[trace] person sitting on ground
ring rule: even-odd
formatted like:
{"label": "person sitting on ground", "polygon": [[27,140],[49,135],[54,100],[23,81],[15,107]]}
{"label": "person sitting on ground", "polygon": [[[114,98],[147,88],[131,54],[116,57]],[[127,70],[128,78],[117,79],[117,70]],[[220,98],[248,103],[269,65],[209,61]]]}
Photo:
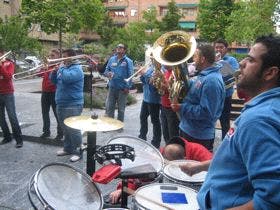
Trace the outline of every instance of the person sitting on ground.
{"label": "person sitting on ground", "polygon": [[[208,151],[205,147],[197,143],[190,142],[183,138],[178,136],[175,136],[169,140],[166,146],[162,148],[160,148],[160,152],[162,153],[163,157],[169,161],[185,159],[188,160],[193,160],[201,162],[210,162],[212,158],[212,153]],[[144,185],[150,183],[151,180],[137,179],[128,179],[128,188],[134,190],[135,190]],[[122,186],[120,181],[117,187],[117,190],[112,192],[109,197],[110,198],[110,202],[113,204],[119,203],[121,196],[122,191],[121,190]]]}

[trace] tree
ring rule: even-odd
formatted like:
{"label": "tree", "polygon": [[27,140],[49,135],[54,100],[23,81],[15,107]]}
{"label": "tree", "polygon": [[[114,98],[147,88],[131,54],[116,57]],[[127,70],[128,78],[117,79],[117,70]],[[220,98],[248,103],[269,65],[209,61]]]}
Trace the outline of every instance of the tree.
{"label": "tree", "polygon": [[135,22],[128,24],[127,28],[121,28],[117,30],[117,35],[116,39],[113,43],[113,46],[115,46],[119,43],[122,43],[127,45],[128,46],[128,50],[127,54],[135,61],[143,61],[144,59],[144,55],[146,40],[145,28],[145,24],[142,22]]}
{"label": "tree", "polygon": [[10,50],[16,53],[19,53],[24,50],[25,51],[29,51],[33,52],[37,50],[40,51],[42,47],[39,42],[35,39],[28,37],[28,26],[17,16],[13,16],[8,19],[5,20],[0,23],[0,47],[4,48],[6,51]]}
{"label": "tree", "polygon": [[145,29],[152,32],[154,30],[158,28],[159,28],[159,21],[157,19],[157,11],[155,6],[151,6],[150,8],[143,12],[143,16],[144,22],[146,26],[145,25]]}
{"label": "tree", "polygon": [[278,0],[252,0],[248,1],[241,1],[237,3],[238,9],[234,10],[229,18],[230,19],[230,23],[226,30],[226,39],[231,42],[236,41],[249,44],[258,36],[275,32],[274,23],[272,18],[276,9],[277,3]]}
{"label": "tree", "polygon": [[107,12],[100,24],[97,28],[97,31],[98,33],[101,37],[101,41],[104,46],[108,47],[111,43],[114,38],[114,37],[116,33],[116,27],[115,27],[112,19],[109,15]]}
{"label": "tree", "polygon": [[182,16],[179,11],[178,7],[176,6],[176,2],[173,0],[170,2],[168,2],[167,10],[168,10],[166,15],[162,18],[162,20],[160,24],[160,28],[163,32],[175,30],[179,29],[179,21]]}
{"label": "tree", "polygon": [[225,38],[225,29],[228,24],[230,24],[228,17],[233,9],[234,3],[233,5],[233,0],[200,0],[199,7],[199,11],[197,21],[198,28],[200,33],[200,39],[203,39],[210,42],[215,40],[219,38]]}
{"label": "tree", "polygon": [[78,33],[80,29],[94,29],[102,18],[104,13],[104,6],[100,0],[43,0],[39,1],[35,0],[22,0],[22,6],[21,11],[25,18],[25,19],[29,24],[33,23],[40,24],[42,30],[47,33],[59,33],[59,38],[60,48],[61,50],[62,33],[72,32],[73,33]]}

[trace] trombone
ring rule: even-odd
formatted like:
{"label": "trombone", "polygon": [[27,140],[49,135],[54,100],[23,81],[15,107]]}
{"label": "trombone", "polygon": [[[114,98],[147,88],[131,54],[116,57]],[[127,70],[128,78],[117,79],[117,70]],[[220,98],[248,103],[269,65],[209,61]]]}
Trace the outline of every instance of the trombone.
{"label": "trombone", "polygon": [[147,63],[147,64],[143,66],[129,77],[129,78],[123,80],[128,83],[129,82],[142,71],[145,69],[149,68],[147,67],[152,63],[151,62]]}
{"label": "trombone", "polygon": [[8,55],[12,53],[12,51],[10,51],[6,53],[0,57],[0,61],[4,60],[7,56],[10,56]]}
{"label": "trombone", "polygon": [[[49,69],[47,68],[51,67],[60,66],[63,62],[68,61],[72,61],[78,59],[85,58],[89,60],[92,65],[97,66],[95,65],[99,64],[87,55],[83,54],[82,55],[72,56],[63,58],[53,59],[46,59],[46,61],[45,63],[34,67],[28,70],[14,74],[12,76],[14,80],[19,80],[29,78],[35,76],[40,75],[44,73],[53,71],[55,68],[50,69],[45,71],[35,72],[33,71],[36,71],[43,68]],[[30,74],[25,76],[20,76],[29,73],[31,72],[34,72]]]}

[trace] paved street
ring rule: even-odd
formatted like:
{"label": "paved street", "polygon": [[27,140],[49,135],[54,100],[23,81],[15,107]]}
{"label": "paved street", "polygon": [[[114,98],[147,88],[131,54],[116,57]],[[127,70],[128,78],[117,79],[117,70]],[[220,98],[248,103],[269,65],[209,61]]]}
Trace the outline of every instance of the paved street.
{"label": "paved street", "polygon": [[[56,123],[53,115],[51,114],[52,121],[51,134],[51,138],[47,140],[38,139],[42,132],[42,123],[40,103],[40,93],[41,79],[33,79],[31,80],[23,80],[15,82],[15,93],[17,114],[21,125],[24,138],[24,146],[18,150],[14,146],[16,141],[0,146],[0,210],[9,207],[13,209],[24,210],[32,208],[27,195],[28,185],[32,176],[38,169],[46,164],[54,162],[60,162],[70,164],[85,171],[86,171],[86,153],[83,154],[84,159],[75,163],[70,163],[69,156],[63,157],[56,157],[56,151],[58,150],[61,143],[54,142],[52,139],[56,134]],[[137,93],[135,95],[138,100],[137,104],[132,105],[127,107],[126,111],[124,131],[120,133],[116,131],[108,132],[97,132],[97,145],[104,145],[109,139],[118,135],[131,135],[136,137],[138,135],[139,125],[139,117],[142,94]],[[103,194],[107,194],[115,188],[116,181],[106,185],[99,185],[100,188]],[[93,113],[88,109],[84,109],[83,115],[90,115]],[[92,110],[99,115],[103,115],[105,110]],[[149,132],[148,139],[151,139],[151,133]],[[83,141],[86,142],[86,135],[84,135]]]}

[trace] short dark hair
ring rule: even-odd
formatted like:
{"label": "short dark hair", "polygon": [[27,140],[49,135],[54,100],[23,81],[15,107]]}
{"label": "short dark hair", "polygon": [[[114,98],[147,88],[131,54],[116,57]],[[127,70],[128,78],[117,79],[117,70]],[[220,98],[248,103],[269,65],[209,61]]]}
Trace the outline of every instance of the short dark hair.
{"label": "short dark hair", "polygon": [[69,57],[72,56],[76,56],[76,53],[74,49],[66,49],[62,51],[63,54],[67,54]]}
{"label": "short dark hair", "polygon": [[280,36],[275,36],[271,34],[269,35],[267,35],[259,37],[256,39],[255,43],[260,43],[267,47],[267,52],[265,53],[261,56],[262,60],[262,64],[261,68],[262,72],[261,73],[266,69],[274,66],[278,67],[279,71],[278,86],[280,86]]}
{"label": "short dark hair", "polygon": [[214,46],[216,43],[220,43],[223,44],[227,49],[228,47],[228,42],[226,40],[222,39],[218,39],[214,42]]}
{"label": "short dark hair", "polygon": [[215,52],[214,47],[208,44],[201,44],[203,45],[199,45],[197,48],[200,52],[201,55],[206,58],[207,62],[211,64],[213,64],[215,61]]}

